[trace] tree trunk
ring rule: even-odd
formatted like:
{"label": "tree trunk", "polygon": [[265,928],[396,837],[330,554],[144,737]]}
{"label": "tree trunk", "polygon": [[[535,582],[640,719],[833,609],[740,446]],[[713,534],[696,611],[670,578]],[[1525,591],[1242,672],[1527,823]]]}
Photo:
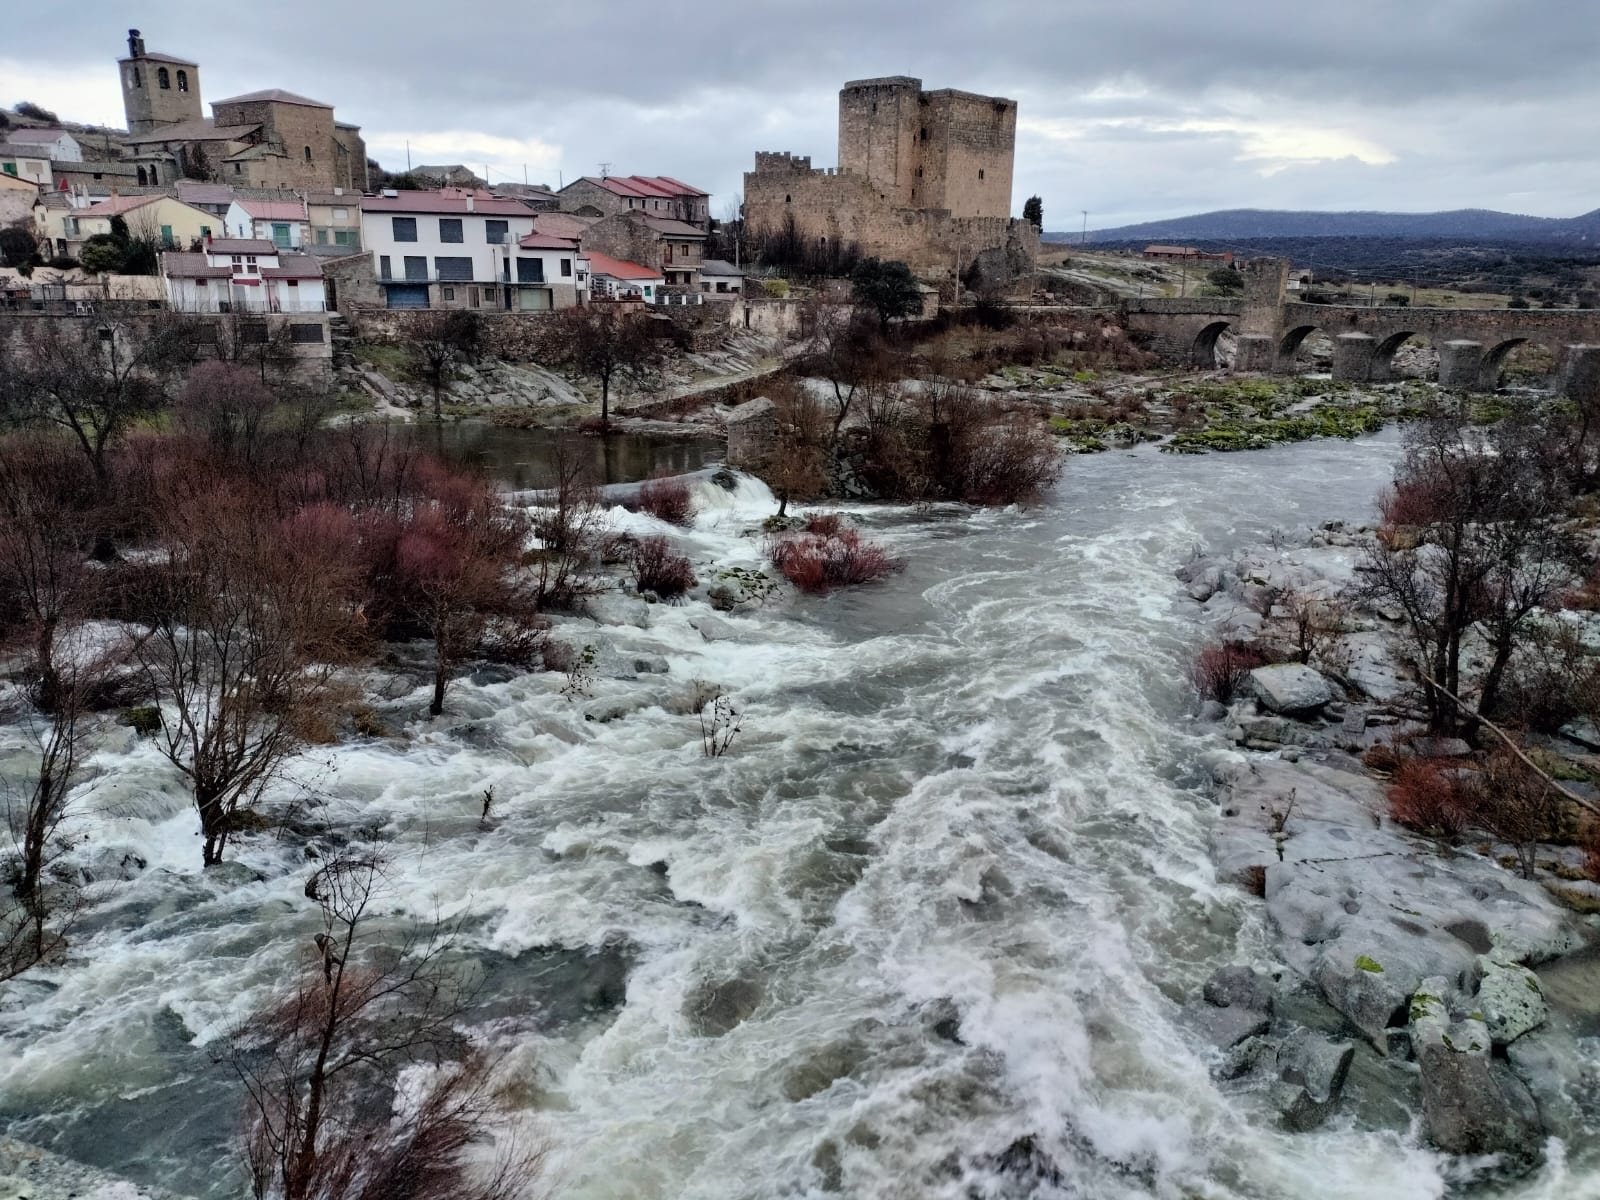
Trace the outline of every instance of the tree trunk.
{"label": "tree trunk", "polygon": [[444,701],[449,675],[448,664],[442,654],[438,654],[437,658],[432,699],[429,708],[430,715],[436,717],[442,714],[444,707]]}
{"label": "tree trunk", "polygon": [[196,789],[196,803],[199,811],[204,842],[203,851],[203,866],[208,867],[220,863],[225,849],[228,833],[228,814],[219,796],[210,794],[209,789]]}
{"label": "tree trunk", "polygon": [[60,675],[54,663],[54,640],[57,623],[54,617],[41,622],[35,645],[36,666],[40,676],[38,695],[38,706],[43,712],[54,714],[60,702]]}
{"label": "tree trunk", "polygon": [[608,430],[609,426],[609,375],[603,375],[601,380],[602,384],[602,409],[600,419],[600,426],[602,431]]}
{"label": "tree trunk", "polygon": [[433,384],[434,417],[435,423],[442,423],[441,389],[441,383],[436,374]]}

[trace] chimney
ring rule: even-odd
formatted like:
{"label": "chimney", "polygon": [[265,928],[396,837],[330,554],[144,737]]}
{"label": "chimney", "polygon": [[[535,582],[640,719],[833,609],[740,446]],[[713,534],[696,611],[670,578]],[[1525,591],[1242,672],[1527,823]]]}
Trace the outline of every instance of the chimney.
{"label": "chimney", "polygon": [[465,197],[466,207],[466,211],[470,213],[475,212],[475,195],[469,190]]}
{"label": "chimney", "polygon": [[129,54],[131,58],[143,58],[145,54],[144,42],[139,29],[129,29],[128,34],[128,40]]}

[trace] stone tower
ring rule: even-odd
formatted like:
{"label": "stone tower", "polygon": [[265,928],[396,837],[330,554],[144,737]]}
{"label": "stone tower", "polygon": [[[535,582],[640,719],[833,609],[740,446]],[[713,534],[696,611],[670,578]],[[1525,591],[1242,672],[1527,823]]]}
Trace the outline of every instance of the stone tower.
{"label": "stone tower", "polygon": [[128,38],[128,56],[119,61],[126,120],[129,132],[136,135],[146,134],[161,127],[202,118],[200,83],[197,63],[158,53],[147,53],[139,30],[131,29]]}
{"label": "stone tower", "polygon": [[948,211],[953,217],[1010,217],[1017,107],[1014,101],[949,89],[924,92],[920,80],[908,77],[887,77],[849,82],[841,89],[839,104],[839,164],[842,169],[867,178],[883,200],[896,207]]}
{"label": "stone tower", "polygon": [[921,80],[907,77],[890,77],[847,82],[839,93],[839,168],[866,177],[886,201],[897,207],[919,207],[913,195],[917,181],[917,157],[921,107]]}

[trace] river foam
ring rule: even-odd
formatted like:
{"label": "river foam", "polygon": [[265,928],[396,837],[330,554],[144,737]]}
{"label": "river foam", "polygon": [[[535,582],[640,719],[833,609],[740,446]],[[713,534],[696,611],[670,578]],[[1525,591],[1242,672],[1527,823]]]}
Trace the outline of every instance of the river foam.
{"label": "river foam", "polygon": [[[590,697],[568,698],[558,674],[454,685],[447,716],[429,723],[422,691],[399,702],[410,738],[342,746],[299,772],[324,816],[380,830],[390,846],[392,918],[461,917],[465,946],[490,969],[483,1023],[537,1102],[526,1123],[550,1143],[557,1195],[611,1197],[1437,1197],[1446,1189],[1445,1166],[1406,1130],[1360,1130],[1348,1119],[1314,1134],[1283,1134],[1262,1099],[1221,1090],[1178,1012],[1217,964],[1270,959],[1255,904],[1215,880],[1205,849],[1209,811],[1180,671],[1196,635],[1170,574],[1196,541],[1226,547],[1284,524],[1365,515],[1395,450],[1385,437],[1197,460],[1140,453],[1077,459],[1046,507],[992,512],[854,506],[855,517],[907,563],[891,581],[823,599],[790,599],[724,618],[733,636],[710,642],[694,626],[705,606],[652,606],[643,628],[560,621],[557,636],[665,658],[666,675],[595,680]],[[247,841],[235,855],[259,881],[204,880],[184,796],[149,744],[111,746],[84,792],[92,852],[134,851],[150,865],[127,883],[107,884],[68,964],[42,973],[0,1011],[2,1113],[14,1133],[196,1194],[229,1195],[227,1134],[193,1110],[238,1103],[207,1048],[266,995],[309,942],[301,852],[294,842]],[[618,528],[678,539],[702,576],[764,563],[757,522],[776,507],[764,486],[744,478],[733,491],[696,484],[700,514],[688,532],[615,509]],[[743,713],[743,731],[726,758],[702,758],[698,722],[673,702],[698,678],[724,687]],[[480,826],[480,796],[494,788],[493,820]],[[599,703],[624,715],[591,721]]]}

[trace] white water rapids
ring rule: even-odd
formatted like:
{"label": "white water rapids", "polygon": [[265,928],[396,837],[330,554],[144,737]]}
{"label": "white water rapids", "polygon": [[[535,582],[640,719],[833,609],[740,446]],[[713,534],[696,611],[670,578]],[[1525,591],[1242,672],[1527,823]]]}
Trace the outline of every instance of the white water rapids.
{"label": "white water rapids", "polygon": [[[1316,1134],[1281,1133],[1265,1098],[1223,1090],[1177,1012],[1218,964],[1271,959],[1258,902],[1216,882],[1205,848],[1211,804],[1195,758],[1214,738],[1189,724],[1182,667],[1200,635],[1171,575],[1196,542],[1224,550],[1284,525],[1368,516],[1397,444],[1388,437],[1201,458],[1110,454],[1074,459],[1050,504],[1032,511],[857,509],[860,519],[908,565],[887,583],[728,618],[739,638],[707,642],[689,623],[705,606],[652,607],[648,628],[563,625],[562,636],[666,656],[670,674],[595,684],[595,701],[679,694],[696,678],[724,685],[745,715],[729,756],[704,759],[696,719],[651,705],[596,723],[550,673],[453,687],[446,717],[428,724],[422,692],[405,701],[411,739],[338,745],[303,770],[332,821],[377,827],[391,844],[391,907],[420,918],[466,915],[465,945],[490,968],[480,1028],[510,1053],[529,1132],[550,1144],[552,1193],[577,1198],[951,1197],[1432,1197],[1444,1194],[1445,1164],[1404,1129],[1363,1130],[1348,1112]],[[208,1051],[308,951],[311,923],[300,844],[251,838],[231,854],[267,878],[230,887],[200,877],[195,821],[171,769],[131,734],[101,754],[81,795],[90,854],[136,853],[150,865],[129,882],[103,886],[67,962],[14,985],[0,1010],[0,1117],[13,1134],[196,1196],[243,1194],[229,1141],[238,1127],[238,1091]],[[734,494],[704,484],[696,529],[678,534],[700,571],[762,564],[755,524],[774,507],[764,488],[746,480]],[[1575,1195],[1583,1186],[1558,1157],[1522,1194]],[[493,826],[479,829],[482,791],[494,787]],[[618,510],[623,528],[661,528]]]}

